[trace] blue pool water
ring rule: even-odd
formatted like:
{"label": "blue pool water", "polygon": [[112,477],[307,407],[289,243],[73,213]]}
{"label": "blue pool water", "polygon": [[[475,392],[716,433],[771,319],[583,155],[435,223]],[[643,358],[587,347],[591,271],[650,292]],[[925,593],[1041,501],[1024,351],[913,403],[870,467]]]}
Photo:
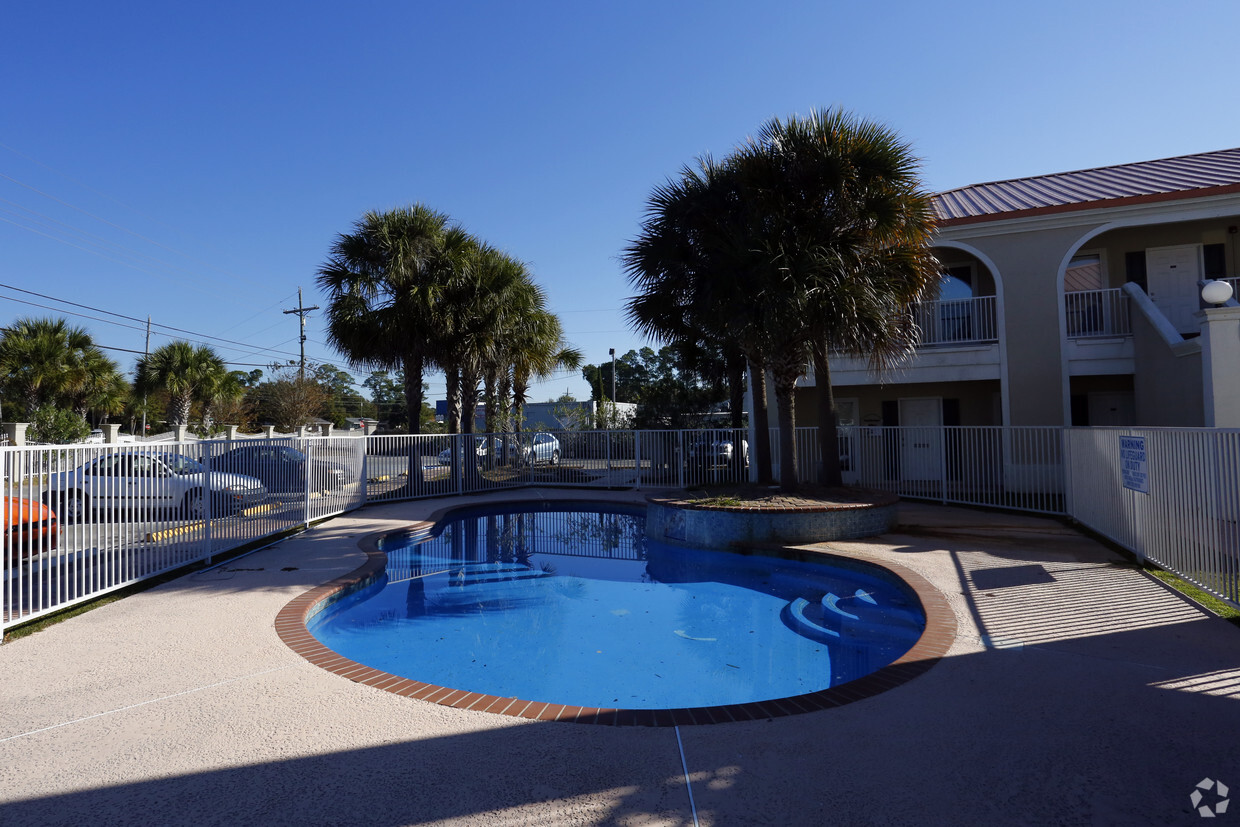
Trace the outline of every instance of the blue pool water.
{"label": "blue pool water", "polygon": [[388,559],[386,576],[330,605],[310,622],[309,629],[324,645],[361,664],[423,682],[485,694],[584,707],[651,709],[726,705],[799,695],[835,686],[882,668],[912,647],[924,627],[924,614],[910,592],[885,574],[786,559],[673,547],[645,538],[643,513],[579,504],[568,510],[513,510],[472,513],[448,523],[431,539],[392,537],[383,542]]}

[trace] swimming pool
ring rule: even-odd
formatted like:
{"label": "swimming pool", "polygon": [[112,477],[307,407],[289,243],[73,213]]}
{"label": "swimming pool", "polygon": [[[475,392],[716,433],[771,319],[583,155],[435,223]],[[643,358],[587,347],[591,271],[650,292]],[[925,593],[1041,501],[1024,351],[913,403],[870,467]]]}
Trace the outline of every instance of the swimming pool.
{"label": "swimming pool", "polygon": [[430,535],[390,536],[381,543],[387,558],[384,574],[315,613],[305,626],[325,646],[352,661],[409,680],[495,698],[515,698],[580,708],[648,710],[724,707],[819,694],[884,668],[912,648],[925,628],[925,614],[914,592],[882,568],[836,559],[834,566],[808,560],[670,547],[646,538],[642,509],[579,504],[508,505],[484,511],[455,512]]}

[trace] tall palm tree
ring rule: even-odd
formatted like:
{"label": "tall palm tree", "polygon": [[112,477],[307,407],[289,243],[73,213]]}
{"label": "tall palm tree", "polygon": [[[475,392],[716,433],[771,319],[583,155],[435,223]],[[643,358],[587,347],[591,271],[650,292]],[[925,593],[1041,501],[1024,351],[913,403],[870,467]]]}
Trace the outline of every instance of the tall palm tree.
{"label": "tall palm tree", "polygon": [[350,233],[340,235],[332,247],[327,261],[319,270],[317,284],[329,294],[327,340],[357,368],[403,370],[410,431],[420,433],[424,375],[437,342],[442,296],[454,271],[447,260],[459,253],[461,231],[449,228],[447,216],[420,204],[383,212],[367,212]]}
{"label": "tall palm tree", "polygon": [[869,357],[872,369],[881,372],[913,351],[919,334],[912,311],[914,305],[937,294],[940,268],[931,251],[934,218],[929,194],[920,187],[919,164],[908,144],[889,128],[838,109],[812,111],[805,118],[772,119],[733,158],[746,180],[752,203],[766,218],[760,241],[769,262],[761,282],[780,306],[780,323],[793,325],[777,359],[772,361],[780,407],[781,431],[793,429],[792,405],[794,384],[806,363],[807,350],[814,362],[819,401],[820,481],[828,485],[842,484],[837,450],[837,423],[830,377],[830,352]]}
{"label": "tall palm tree", "polygon": [[[834,109],[766,124],[758,135],[721,164],[705,159],[653,193],[640,237],[627,248],[623,259],[631,281],[641,293],[628,304],[629,318],[646,333],[671,340],[705,334],[738,343],[757,378],[765,368],[773,375],[779,414],[781,487],[789,491],[797,486],[795,439],[795,383],[812,357],[823,399],[820,422],[823,462],[819,479],[828,485],[840,485],[833,398],[830,389],[829,351],[865,354],[880,369],[910,350],[918,337],[910,307],[936,290],[938,268],[928,248],[933,225],[928,195],[921,191],[911,149],[890,130]],[[762,438],[756,453],[763,476]]]}
{"label": "tall palm tree", "polygon": [[217,398],[228,383],[229,373],[223,361],[210,347],[203,345],[196,347],[185,341],[175,341],[160,347],[138,360],[134,389],[141,393],[164,391],[168,396],[167,419],[170,425],[188,425],[192,406],[196,402],[209,403]]}
{"label": "tall palm tree", "polygon": [[772,467],[767,432],[765,373],[772,331],[781,327],[764,316],[758,279],[766,261],[756,240],[763,220],[746,197],[745,180],[731,162],[717,163],[707,155],[652,192],[639,236],[625,248],[621,260],[637,295],[630,300],[625,311],[631,323],[649,337],[664,342],[694,342],[721,348],[724,342],[733,343],[748,363],[753,393],[752,419],[757,436],[754,454],[759,481],[769,481]]}

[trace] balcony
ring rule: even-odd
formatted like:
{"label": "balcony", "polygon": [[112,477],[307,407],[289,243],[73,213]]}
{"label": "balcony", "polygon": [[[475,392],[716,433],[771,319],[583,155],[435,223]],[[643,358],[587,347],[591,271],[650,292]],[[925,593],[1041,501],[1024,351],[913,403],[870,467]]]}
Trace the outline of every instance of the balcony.
{"label": "balcony", "polygon": [[931,301],[919,303],[914,312],[915,319],[921,331],[920,347],[998,342],[996,296],[979,296],[973,298]]}
{"label": "balcony", "polygon": [[1068,338],[1075,339],[1098,337],[1126,337],[1132,334],[1128,296],[1119,288],[1086,291],[1070,292],[1064,294]]}
{"label": "balcony", "polygon": [[1069,373],[1075,375],[1131,374],[1134,370],[1134,354],[1129,297],[1119,288],[1069,292],[1064,294],[1067,341],[1066,348]]}
{"label": "balcony", "polygon": [[[936,382],[994,380],[1000,379],[1000,362],[998,349],[997,296],[991,296],[921,302],[914,311],[914,318],[920,330],[919,348],[914,356],[882,379],[887,383]],[[868,384],[876,381],[865,358],[837,355],[832,358],[832,378],[837,385]],[[801,386],[814,386],[815,380],[811,364],[807,375],[797,383]]]}

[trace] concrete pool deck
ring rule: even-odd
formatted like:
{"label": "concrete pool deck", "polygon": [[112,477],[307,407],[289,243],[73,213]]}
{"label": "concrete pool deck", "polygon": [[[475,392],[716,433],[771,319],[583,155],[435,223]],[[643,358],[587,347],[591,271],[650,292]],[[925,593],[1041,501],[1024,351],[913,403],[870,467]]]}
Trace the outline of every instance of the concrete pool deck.
{"label": "concrete pool deck", "polygon": [[[769,720],[673,728],[586,726],[532,721],[423,703],[359,684],[317,668],[283,645],[273,620],[289,600],[360,565],[359,537],[414,522],[459,501],[432,500],[368,507],[221,567],[180,578],[0,647],[0,825],[87,824],[615,824],[752,824],[1198,823],[1189,796],[1203,778],[1222,781],[1240,798],[1240,630],[1204,612],[1125,563],[1120,555],[1052,520],[902,502],[897,531],[872,539],[825,544],[832,550],[898,563],[920,574],[944,594],[957,616],[958,634],[946,657],[920,677],[884,693],[833,709]],[[548,498],[644,501],[645,492],[545,491]],[[1240,803],[1222,819],[1240,817]]]}

